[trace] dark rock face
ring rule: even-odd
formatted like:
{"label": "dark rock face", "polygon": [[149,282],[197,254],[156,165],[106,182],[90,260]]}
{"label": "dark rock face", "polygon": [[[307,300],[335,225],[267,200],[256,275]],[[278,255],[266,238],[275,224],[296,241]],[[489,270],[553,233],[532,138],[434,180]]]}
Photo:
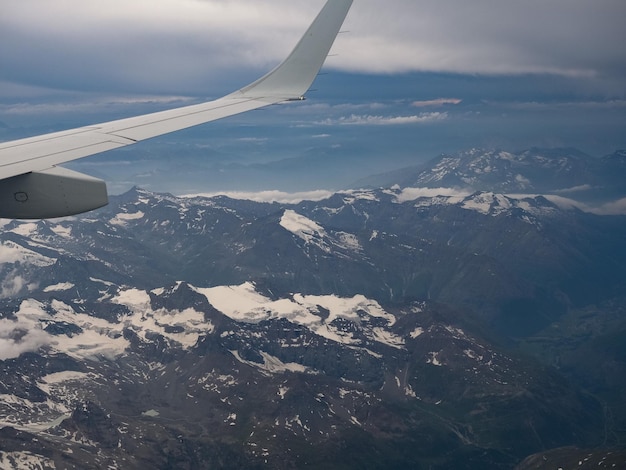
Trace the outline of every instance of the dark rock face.
{"label": "dark rock face", "polygon": [[74,434],[76,440],[86,439],[97,443],[105,449],[110,449],[117,446],[120,438],[116,428],[111,419],[100,406],[90,401],[78,405],[73,411],[70,418],[63,421],[60,426],[63,429]]}

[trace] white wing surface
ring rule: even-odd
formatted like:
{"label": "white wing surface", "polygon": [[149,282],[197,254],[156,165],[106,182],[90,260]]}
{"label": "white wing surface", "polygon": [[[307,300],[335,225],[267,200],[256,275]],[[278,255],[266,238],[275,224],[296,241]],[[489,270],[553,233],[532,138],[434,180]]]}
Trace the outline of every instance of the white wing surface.
{"label": "white wing surface", "polygon": [[100,207],[107,203],[106,188],[100,180],[56,167],[59,164],[135,143],[150,138],[212,121],[284,101],[300,100],[311,85],[324,62],[353,1],[351,0],[328,0],[323,8],[289,56],[274,70],[251,84],[215,101],[38,136],[9,142],[0,143],[0,217],[13,218],[43,218],[69,215]]}

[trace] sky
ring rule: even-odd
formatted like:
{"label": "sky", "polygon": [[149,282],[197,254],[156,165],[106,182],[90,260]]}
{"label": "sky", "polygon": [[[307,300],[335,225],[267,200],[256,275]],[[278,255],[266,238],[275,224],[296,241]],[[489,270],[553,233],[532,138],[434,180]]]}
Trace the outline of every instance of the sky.
{"label": "sky", "polygon": [[[356,0],[324,68],[304,102],[271,107],[77,162],[75,167],[112,181],[113,192],[138,181],[146,186],[161,184],[166,176],[171,178],[174,161],[218,175],[171,190],[178,193],[219,189],[337,189],[351,179],[420,163],[441,153],[479,147],[519,150],[531,147],[574,147],[598,157],[626,147],[626,3],[622,0],[444,0]],[[0,0],[0,141],[109,120],[218,98],[252,81],[283,60],[325,2],[321,0],[108,0],[104,2],[77,0]],[[291,180],[292,188],[269,177],[278,168],[292,167],[304,172],[309,166],[309,178]],[[181,182],[190,175],[179,174]]]}

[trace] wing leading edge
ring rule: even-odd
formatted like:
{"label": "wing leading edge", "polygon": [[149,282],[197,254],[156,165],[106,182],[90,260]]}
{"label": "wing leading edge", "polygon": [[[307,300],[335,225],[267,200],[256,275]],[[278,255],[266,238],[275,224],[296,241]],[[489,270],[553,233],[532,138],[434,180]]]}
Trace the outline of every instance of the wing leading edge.
{"label": "wing leading edge", "polygon": [[190,106],[8,142],[0,143],[0,218],[44,218],[71,215],[100,207],[107,203],[106,186],[99,180],[55,167],[59,164],[128,145],[150,138],[281,102],[301,99],[311,85],[324,62],[350,8],[353,0],[329,0],[290,54],[279,66],[253,83],[217,100]]}

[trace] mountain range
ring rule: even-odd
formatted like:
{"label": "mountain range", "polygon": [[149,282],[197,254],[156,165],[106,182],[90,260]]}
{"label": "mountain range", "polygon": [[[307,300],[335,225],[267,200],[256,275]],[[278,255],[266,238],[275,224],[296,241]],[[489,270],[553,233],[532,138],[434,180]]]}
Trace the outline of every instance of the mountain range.
{"label": "mountain range", "polygon": [[[271,155],[252,153],[253,158],[224,152],[199,143],[181,146],[163,143],[118,151],[108,157],[82,160],[71,164],[74,169],[105,179],[116,193],[126,192],[134,184],[153,191],[181,194],[235,190],[259,191],[268,189],[292,192],[321,189],[388,188],[396,184],[402,187],[444,187],[465,188],[471,191],[492,191],[500,193],[515,193],[556,194],[588,202],[601,201],[626,197],[623,181],[626,176],[626,151],[618,150],[608,155],[593,157],[579,150],[567,148],[533,148],[517,151],[471,149],[454,153],[444,153],[430,160],[428,150],[421,151],[419,157],[408,155],[391,160],[384,157],[385,149],[362,144],[350,149],[319,145],[304,149],[300,155]],[[388,168],[400,168],[390,172]]]}
{"label": "mountain range", "polygon": [[[454,158],[440,157],[427,169],[373,189],[345,190],[319,201],[261,203],[224,197],[177,197],[136,188],[115,198],[103,209],[77,217],[47,221],[1,221],[0,244],[0,468],[460,468],[551,468],[581,462],[579,468],[601,468],[625,462],[626,414],[622,399],[626,384],[626,302],[626,216],[601,210],[601,206],[566,198],[555,191],[583,181],[593,187],[614,187],[590,180],[585,165],[571,166],[569,159],[538,159],[536,151],[519,154],[474,150]],[[549,185],[545,167],[568,175]]]}
{"label": "mountain range", "polygon": [[493,191],[501,193],[518,193],[554,194],[573,198],[579,201],[599,201],[616,199],[626,197],[626,150],[618,150],[611,154],[598,158],[592,157],[576,149],[564,148],[543,149],[533,148],[517,152],[473,148],[453,154],[443,154],[423,164],[365,178],[354,184],[355,187],[389,187],[396,184],[402,187],[444,187],[467,188],[473,191]]}

